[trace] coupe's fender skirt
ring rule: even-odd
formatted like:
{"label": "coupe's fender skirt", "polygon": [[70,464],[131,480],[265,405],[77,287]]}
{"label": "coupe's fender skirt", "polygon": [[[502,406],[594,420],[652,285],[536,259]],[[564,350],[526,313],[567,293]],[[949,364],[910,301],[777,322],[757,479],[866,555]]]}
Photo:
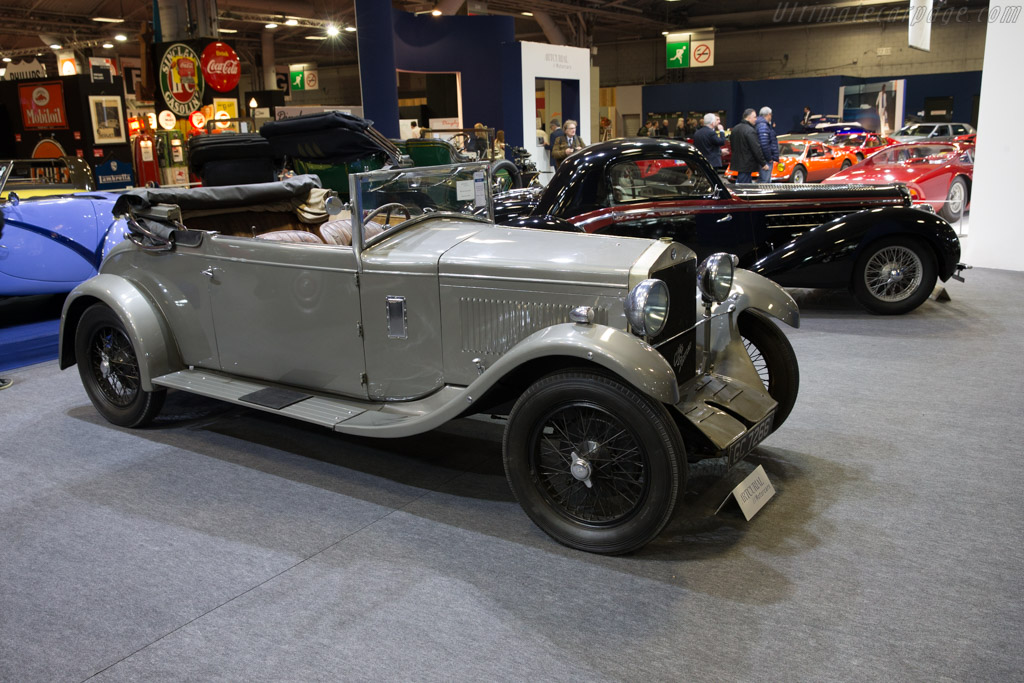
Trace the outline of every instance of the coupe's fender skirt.
{"label": "coupe's fender skirt", "polygon": [[853,268],[862,251],[878,239],[896,235],[907,235],[924,242],[935,253],[939,279],[945,281],[952,275],[960,258],[960,242],[955,230],[943,219],[933,213],[909,207],[882,207],[864,210],[833,220],[811,229],[777,248],[750,266],[751,270],[788,287],[844,287],[849,284]]}
{"label": "coupe's fender skirt", "polygon": [[82,313],[93,304],[99,302],[111,308],[124,324],[138,356],[142,389],[149,391],[155,390],[152,378],[182,369],[176,346],[163,318],[147,298],[130,282],[118,276],[107,274],[100,274],[80,284],[70,293],[65,302],[61,317],[58,363],[62,370],[75,364],[75,335]]}

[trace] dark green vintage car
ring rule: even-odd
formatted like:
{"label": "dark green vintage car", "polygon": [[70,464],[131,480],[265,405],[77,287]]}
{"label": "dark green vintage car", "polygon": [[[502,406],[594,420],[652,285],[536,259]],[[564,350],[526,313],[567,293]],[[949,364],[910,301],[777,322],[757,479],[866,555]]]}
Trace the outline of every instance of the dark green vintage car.
{"label": "dark green vintage car", "polygon": [[140,426],[158,414],[167,389],[192,392],[321,425],[341,433],[387,438],[415,435],[471,413],[505,416],[504,459],[509,484],[528,515],[558,542],[593,553],[624,553],[640,548],[661,533],[682,499],[689,461],[717,457],[735,465],[785,420],[796,398],[799,371],[793,350],[770,316],[797,327],[799,311],[787,293],[761,276],[736,268],[729,254],[714,254],[699,265],[692,250],[669,240],[606,237],[499,226],[492,223],[489,165],[477,164],[379,171],[352,176],[351,205],[342,210],[312,175],[262,185],[184,190],[136,190],[123,195],[114,212],[125,215],[132,235],[104,261],[99,274],[70,293],[62,316],[60,366],[77,365],[87,392],[99,412],[115,425]]}

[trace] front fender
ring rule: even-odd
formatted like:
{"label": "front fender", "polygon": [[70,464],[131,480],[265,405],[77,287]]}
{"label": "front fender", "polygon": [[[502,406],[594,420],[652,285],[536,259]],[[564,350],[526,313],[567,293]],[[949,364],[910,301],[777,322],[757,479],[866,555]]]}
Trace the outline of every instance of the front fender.
{"label": "front fender", "polygon": [[156,388],[152,382],[154,378],[183,368],[176,346],[163,318],[146,297],[130,282],[116,275],[100,274],[80,284],[70,293],[65,302],[61,317],[58,358],[59,368],[65,369],[75,364],[75,335],[82,313],[93,304],[99,302],[111,308],[124,324],[138,356],[142,389],[152,391]]}
{"label": "front fender", "polygon": [[859,211],[817,226],[796,237],[755,262],[750,269],[787,287],[808,287],[841,288],[849,284],[855,263],[867,246],[878,239],[894,235],[911,235],[925,242],[935,254],[940,280],[948,280],[960,258],[960,243],[955,231],[946,221],[932,213],[908,207],[882,207]]}
{"label": "front fender", "polygon": [[480,395],[512,370],[532,360],[556,356],[577,358],[597,364],[620,376],[623,380],[657,401],[670,405],[678,402],[680,398],[676,375],[668,361],[652,347],[641,339],[627,332],[603,325],[563,323],[548,327],[529,336],[503,355],[475,381],[469,386],[474,395]]}
{"label": "front fender", "polygon": [[[758,274],[742,269],[737,269],[734,274],[733,289],[727,300],[713,307],[711,322],[711,338],[709,362],[716,372],[742,381],[751,386],[761,386],[760,377],[750,358],[738,329],[739,314],[748,309],[757,309],[795,328],[800,326],[799,308],[793,298],[777,284]],[[698,326],[696,337],[698,347],[701,352],[704,348],[704,331],[703,326],[708,323],[702,321]],[[698,320],[702,320],[705,311],[698,297]]]}

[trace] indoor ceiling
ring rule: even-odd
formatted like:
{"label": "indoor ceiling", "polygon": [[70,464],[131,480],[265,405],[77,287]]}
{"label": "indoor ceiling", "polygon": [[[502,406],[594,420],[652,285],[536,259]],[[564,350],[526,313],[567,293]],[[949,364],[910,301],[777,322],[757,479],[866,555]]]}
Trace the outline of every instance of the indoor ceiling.
{"label": "indoor ceiling", "polygon": [[[880,11],[906,11],[908,0],[804,0],[796,3],[773,0],[646,0],[392,0],[394,8],[423,14],[438,9],[447,14],[467,12],[515,17],[516,39],[537,42],[557,42],[584,47],[619,41],[657,38],[665,31],[712,27],[720,32],[776,28],[801,21],[795,12],[785,10],[799,7],[808,9],[872,7]],[[137,55],[139,34],[152,19],[153,3],[142,0],[5,0],[0,10],[0,55],[17,57],[37,54],[52,60],[51,44],[91,51],[92,56]],[[277,23],[273,36],[277,59],[311,58],[322,64],[355,62],[354,34],[342,30],[354,24],[354,1],[300,0],[217,0],[216,9],[220,34],[233,42],[245,62],[257,63],[261,37],[268,22]],[[936,7],[987,8],[986,0],[935,0]],[[336,37],[324,38],[329,24],[342,29]],[[178,6],[192,8],[201,0],[179,0]],[[119,33],[126,37],[122,42],[114,39]]]}

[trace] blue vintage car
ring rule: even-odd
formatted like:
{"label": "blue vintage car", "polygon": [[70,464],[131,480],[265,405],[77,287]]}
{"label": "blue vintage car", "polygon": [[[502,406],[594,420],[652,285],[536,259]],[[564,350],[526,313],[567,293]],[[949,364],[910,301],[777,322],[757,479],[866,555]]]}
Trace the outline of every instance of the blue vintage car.
{"label": "blue vintage car", "polygon": [[79,158],[50,160],[0,161],[0,297],[65,293],[95,274],[104,256],[127,235],[124,221],[116,221],[111,212],[118,194],[96,191],[87,165]]}

